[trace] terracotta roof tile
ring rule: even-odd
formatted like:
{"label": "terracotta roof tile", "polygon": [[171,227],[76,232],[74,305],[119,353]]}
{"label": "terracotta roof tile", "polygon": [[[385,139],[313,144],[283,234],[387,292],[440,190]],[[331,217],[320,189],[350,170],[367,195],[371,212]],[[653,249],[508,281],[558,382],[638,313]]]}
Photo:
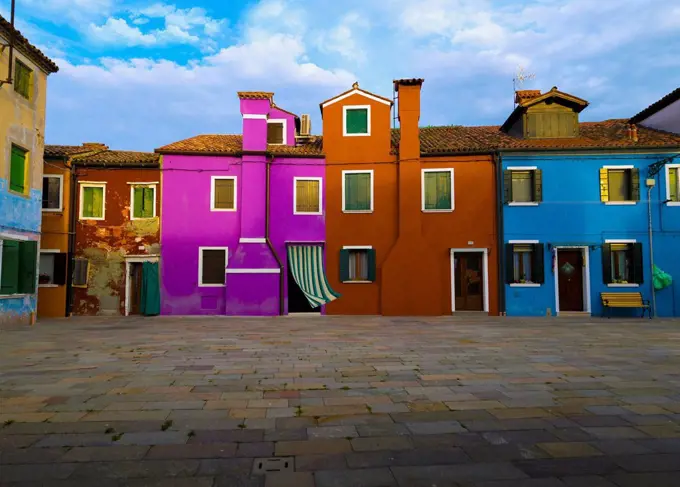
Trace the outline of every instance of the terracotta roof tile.
{"label": "terracotta roof tile", "polygon": [[56,64],[23,36],[20,31],[15,28],[13,28],[10,22],[0,15],[0,35],[8,40],[14,33],[14,48],[18,50],[30,58],[42,69],[49,74],[58,72],[59,68]]}
{"label": "terracotta roof tile", "polygon": [[160,161],[160,155],[155,153],[128,151],[106,150],[74,159],[74,163],[79,164],[114,166],[137,165],[143,165],[158,166]]}
{"label": "terracotta roof tile", "polygon": [[[200,135],[187,139],[169,144],[155,150],[159,153],[200,153],[239,156],[242,152],[242,136],[233,134],[221,134],[207,135]],[[295,146],[279,145],[269,145],[267,151],[273,155],[292,156],[314,156],[323,157],[322,137],[318,136],[313,136],[307,143]]]}
{"label": "terracotta roof tile", "polygon": [[67,157],[90,152],[109,149],[106,145],[102,144],[89,143],[77,146],[71,145],[45,145],[44,150],[44,157]]}
{"label": "terracotta roof tile", "polygon": [[541,96],[541,90],[518,90],[515,94],[515,103],[522,103],[528,100],[530,100]]}
{"label": "terracotta roof tile", "polygon": [[424,82],[424,78],[409,78],[407,79],[399,79],[393,80],[393,85],[394,83],[395,88],[400,85],[409,86],[420,85]]}
{"label": "terracotta roof tile", "polygon": [[238,97],[241,99],[267,99],[271,101],[273,98],[274,94],[273,92],[251,91],[246,92],[237,92]]}
{"label": "terracotta roof tile", "polygon": [[358,93],[363,93],[363,94],[383,100],[391,105],[393,104],[393,101],[390,99],[376,94],[360,88],[358,82],[355,82],[352,86],[352,88],[346,91],[324,101],[320,103],[320,107],[323,114],[323,107],[333,101],[339,98],[349,94],[355,91]]}
{"label": "terracotta roof tile", "polygon": [[660,111],[680,99],[680,88],[678,88],[666,95],[643,110],[631,118],[627,123],[635,124],[640,123],[650,116]]}

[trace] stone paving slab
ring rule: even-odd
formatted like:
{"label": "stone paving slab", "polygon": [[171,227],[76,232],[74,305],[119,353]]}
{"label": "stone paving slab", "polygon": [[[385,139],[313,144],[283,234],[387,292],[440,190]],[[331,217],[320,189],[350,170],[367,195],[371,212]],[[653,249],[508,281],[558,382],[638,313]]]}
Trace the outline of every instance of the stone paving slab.
{"label": "stone paving slab", "polygon": [[[291,486],[440,487],[662,487],[680,484],[680,321],[475,318],[315,317],[271,319],[193,318],[100,318],[41,321],[33,327],[3,329],[0,344],[0,487],[56,486],[271,487]],[[260,475],[253,471],[256,459],[269,457],[290,461],[291,471]]]}

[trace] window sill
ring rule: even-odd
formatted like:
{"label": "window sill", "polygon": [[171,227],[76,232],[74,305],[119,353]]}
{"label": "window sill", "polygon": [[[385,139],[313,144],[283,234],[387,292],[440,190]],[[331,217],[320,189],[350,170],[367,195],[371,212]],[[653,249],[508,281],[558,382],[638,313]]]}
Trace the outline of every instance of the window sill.
{"label": "window sill", "polygon": [[348,213],[348,214],[352,213],[361,214],[366,214],[373,213],[373,210],[342,210],[343,213]]}
{"label": "window sill", "polygon": [[45,213],[63,213],[63,209],[62,208],[56,209],[44,209],[43,207],[42,212]]}
{"label": "window sill", "polygon": [[222,288],[227,286],[224,284],[199,284],[198,287],[203,288]]}
{"label": "window sill", "polygon": [[666,203],[667,206],[680,206],[680,201],[671,201]]}
{"label": "window sill", "polygon": [[39,284],[38,287],[41,288],[55,288],[60,287],[60,285],[54,284]]}
{"label": "window sill", "polygon": [[210,212],[235,212],[237,211],[236,208],[211,208]]}
{"label": "window sill", "polygon": [[519,207],[523,206],[528,207],[535,206],[539,206],[539,202],[510,202],[509,201],[508,206],[515,206]]}
{"label": "window sill", "polygon": [[319,211],[320,212],[302,212],[294,211],[294,215],[298,215],[302,216],[307,215],[317,215],[315,216],[323,215],[323,213]]}
{"label": "window sill", "polygon": [[605,205],[617,206],[618,205],[636,205],[637,203],[637,201],[607,201],[609,202],[605,202]]}
{"label": "window sill", "polygon": [[0,299],[16,299],[23,298],[28,296],[32,296],[32,294],[27,294],[23,293],[25,294],[14,294],[4,295],[0,295]]}
{"label": "window sill", "polygon": [[619,287],[623,288],[628,287],[638,287],[641,285],[634,283],[611,283],[606,285],[608,286],[606,287]]}
{"label": "window sill", "polygon": [[135,221],[142,220],[152,220],[158,218],[155,216],[151,216],[153,217],[131,217],[131,220]]}
{"label": "window sill", "polygon": [[30,194],[28,194],[24,192],[20,192],[10,189],[8,189],[9,193],[17,196],[22,197],[27,199],[30,198]]}
{"label": "window sill", "polygon": [[370,136],[370,133],[344,133],[343,136],[347,137],[364,136]]}
{"label": "window sill", "polygon": [[372,284],[373,282],[374,281],[364,280],[355,280],[353,281],[342,281],[343,284]]}
{"label": "window sill", "polygon": [[510,287],[540,287],[541,285],[542,284],[536,283],[510,283]]}
{"label": "window sill", "polygon": [[80,217],[79,220],[84,221],[92,220],[93,221],[103,221],[106,219],[104,218],[103,218],[85,217]]}
{"label": "window sill", "polygon": [[421,211],[424,213],[450,213],[454,211],[454,209],[450,208],[452,209],[422,209]]}

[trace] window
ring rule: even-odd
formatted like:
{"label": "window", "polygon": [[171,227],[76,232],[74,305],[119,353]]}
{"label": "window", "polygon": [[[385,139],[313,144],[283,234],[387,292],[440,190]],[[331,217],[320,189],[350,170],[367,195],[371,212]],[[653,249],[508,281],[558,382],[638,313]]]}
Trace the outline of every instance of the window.
{"label": "window", "polygon": [[132,219],[139,219],[154,218],[156,215],[156,196],[155,198],[156,189],[156,185],[132,185],[131,190]]}
{"label": "window", "polygon": [[104,220],[105,216],[105,184],[101,183],[96,184],[92,183],[82,183],[80,190],[80,219]]}
{"label": "window", "polygon": [[610,285],[641,284],[643,281],[643,267],[642,244],[632,241],[607,241],[603,247],[603,272],[604,282]]}
{"label": "window", "polygon": [[506,245],[506,261],[507,269],[506,282],[514,285],[535,284],[542,284],[544,281],[544,245],[534,241],[524,242],[512,241]]}
{"label": "window", "polygon": [[373,170],[367,170],[365,171],[343,171],[343,180],[342,184],[343,198],[343,211],[350,212],[373,212]]}
{"label": "window", "polygon": [[87,287],[88,281],[89,266],[89,262],[87,259],[77,258],[74,261],[73,280],[72,282],[74,287],[80,287],[82,288]]}
{"label": "window", "polygon": [[43,179],[42,206],[42,210],[48,212],[58,212],[62,211],[62,203],[63,191],[62,187],[63,183],[63,175],[54,175],[44,174]]}
{"label": "window", "polygon": [[673,165],[667,165],[666,169],[667,173],[667,199],[669,203],[674,204],[680,204],[680,164],[675,164]]}
{"label": "window", "polygon": [[542,200],[542,171],[532,167],[517,167],[504,170],[504,198],[506,203],[519,205],[526,204],[534,205]]}
{"label": "window", "polygon": [[26,184],[27,151],[15,145],[12,145],[11,150],[10,173],[10,190],[23,194],[27,192],[28,188]]}
{"label": "window", "polygon": [[31,99],[32,70],[19,60],[15,60],[14,86],[14,90],[26,99]]}
{"label": "window", "polygon": [[42,286],[59,285],[65,284],[66,280],[66,268],[67,256],[65,253],[49,252],[41,251],[39,259],[38,276],[38,284]]}
{"label": "window", "polygon": [[31,294],[35,292],[36,284],[37,250],[38,245],[36,241],[24,241],[4,240],[0,242],[0,295],[23,294]]}
{"label": "window", "polygon": [[449,211],[453,210],[453,169],[424,169],[422,172],[422,211]]}
{"label": "window", "polygon": [[267,144],[282,145],[286,144],[286,120],[271,119],[267,121]]}
{"label": "window", "polygon": [[640,195],[639,170],[630,166],[608,166],[600,169],[600,185],[601,201],[615,204],[619,204],[625,202],[634,202],[639,200]]}
{"label": "window", "polygon": [[225,247],[201,247],[199,250],[199,286],[208,287],[221,287],[225,285],[225,273],[227,262],[227,253],[228,249]]}
{"label": "window", "polygon": [[346,247],[341,250],[340,257],[340,280],[343,282],[374,282],[376,278],[376,267],[375,250],[370,247]]}
{"label": "window", "polygon": [[212,176],[211,203],[211,211],[236,211],[236,178],[234,177]]}
{"label": "window", "polygon": [[363,105],[361,106],[347,106],[343,107],[343,135],[348,136],[365,136],[370,135],[370,105]]}
{"label": "window", "polygon": [[295,200],[294,214],[314,214],[318,215],[322,213],[321,208],[322,178],[294,178],[294,202]]}

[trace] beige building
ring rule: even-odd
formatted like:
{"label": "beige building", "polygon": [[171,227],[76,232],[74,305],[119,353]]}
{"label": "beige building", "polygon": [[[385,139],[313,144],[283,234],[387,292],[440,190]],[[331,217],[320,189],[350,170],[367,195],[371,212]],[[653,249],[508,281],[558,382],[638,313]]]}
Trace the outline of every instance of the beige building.
{"label": "beige building", "polygon": [[43,160],[47,81],[48,75],[58,71],[56,64],[48,58],[17,31],[7,20],[0,16],[0,322],[30,322],[35,317],[38,279],[39,247],[43,201]]}

